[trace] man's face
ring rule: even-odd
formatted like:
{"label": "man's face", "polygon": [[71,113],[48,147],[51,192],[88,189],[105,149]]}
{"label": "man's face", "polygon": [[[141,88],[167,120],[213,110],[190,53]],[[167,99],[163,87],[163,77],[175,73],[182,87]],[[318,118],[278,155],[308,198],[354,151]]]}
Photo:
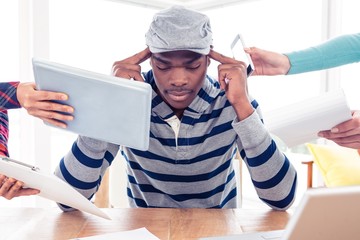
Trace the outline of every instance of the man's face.
{"label": "man's face", "polygon": [[203,85],[206,74],[207,68],[210,62],[209,58],[207,56],[189,51],[182,50],[180,51],[175,51],[163,53],[153,53],[151,59],[150,63],[152,67],[156,83],[158,90],[158,94],[160,94],[165,102],[175,111],[181,111],[190,105]]}

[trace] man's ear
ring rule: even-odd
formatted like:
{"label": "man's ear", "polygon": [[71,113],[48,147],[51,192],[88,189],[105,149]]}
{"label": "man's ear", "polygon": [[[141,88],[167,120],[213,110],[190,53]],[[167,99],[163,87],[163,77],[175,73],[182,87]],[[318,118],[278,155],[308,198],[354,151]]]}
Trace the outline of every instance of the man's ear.
{"label": "man's ear", "polygon": [[211,62],[211,60],[209,56],[205,56],[207,57],[207,64],[208,68]]}

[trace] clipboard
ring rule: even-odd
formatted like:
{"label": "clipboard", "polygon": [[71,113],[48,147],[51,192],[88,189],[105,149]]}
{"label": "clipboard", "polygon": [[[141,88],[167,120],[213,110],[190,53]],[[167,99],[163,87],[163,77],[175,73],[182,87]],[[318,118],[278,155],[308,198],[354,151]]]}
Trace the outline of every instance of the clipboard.
{"label": "clipboard", "polygon": [[6,157],[0,157],[0,173],[9,177],[14,178],[21,181],[25,183],[25,187],[32,188],[40,190],[40,193],[36,195],[71,207],[109,220],[112,219],[105,213],[98,208],[86,198],[77,191],[71,186],[56,176],[51,174],[48,174],[42,171],[37,167]]}

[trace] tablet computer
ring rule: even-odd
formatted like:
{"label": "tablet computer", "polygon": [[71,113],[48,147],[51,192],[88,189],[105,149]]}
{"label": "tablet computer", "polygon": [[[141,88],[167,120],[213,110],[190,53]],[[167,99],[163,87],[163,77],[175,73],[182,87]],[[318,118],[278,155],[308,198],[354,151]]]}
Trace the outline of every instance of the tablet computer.
{"label": "tablet computer", "polygon": [[59,178],[52,174],[46,173],[42,171],[37,167],[33,166],[27,164],[10,158],[4,157],[0,157],[0,173],[9,177],[14,178],[21,181],[25,184],[24,188],[32,188],[40,190],[40,193],[36,196],[40,196],[42,197],[71,207],[106,219],[110,219],[110,217],[104,212],[98,208],[91,202],[67,183]]}
{"label": "tablet computer", "polygon": [[244,51],[245,46],[246,47],[245,43],[241,34],[237,34],[234,39],[230,46],[232,51],[233,57],[235,59],[244,62],[247,66],[247,76],[250,76],[255,69],[254,65],[251,58],[249,54]]}
{"label": "tablet computer", "polygon": [[149,144],[152,89],[150,85],[145,83],[93,72],[41,59],[34,58],[32,61],[35,80],[37,89],[66,93],[70,98],[65,101],[58,101],[74,108],[74,120],[66,122],[67,126],[66,130],[85,136],[128,147],[134,148],[140,150],[147,150]]}

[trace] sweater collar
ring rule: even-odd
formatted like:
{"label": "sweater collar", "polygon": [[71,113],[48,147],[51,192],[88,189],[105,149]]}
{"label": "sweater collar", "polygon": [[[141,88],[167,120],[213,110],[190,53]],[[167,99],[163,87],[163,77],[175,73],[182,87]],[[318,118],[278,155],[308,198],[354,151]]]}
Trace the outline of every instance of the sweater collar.
{"label": "sweater collar", "polygon": [[[196,118],[200,117],[203,112],[207,109],[214,100],[222,91],[218,82],[214,79],[207,75],[205,80],[204,84],[195,98],[190,105],[186,108],[184,112],[184,116],[190,116]],[[153,90],[152,93],[152,110],[155,114],[164,119],[170,118],[175,115],[172,110],[156,92],[156,87],[152,71],[151,70],[145,74],[144,73],[145,81],[151,85]]]}

